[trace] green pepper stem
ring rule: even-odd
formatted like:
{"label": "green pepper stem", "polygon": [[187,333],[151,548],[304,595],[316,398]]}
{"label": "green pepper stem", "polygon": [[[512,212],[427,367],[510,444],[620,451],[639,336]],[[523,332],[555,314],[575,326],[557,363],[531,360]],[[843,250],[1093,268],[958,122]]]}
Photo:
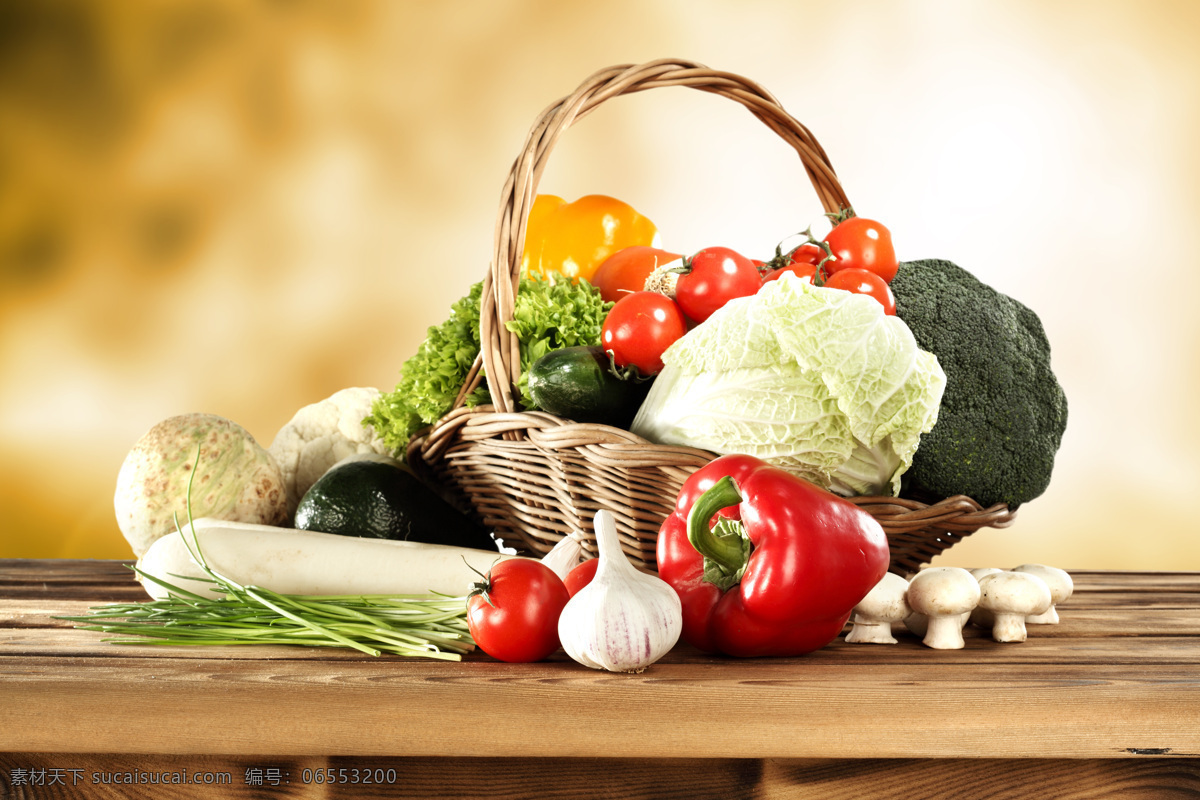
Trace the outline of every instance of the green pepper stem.
{"label": "green pepper stem", "polygon": [[733,478],[727,475],[720,479],[697,499],[688,514],[687,527],[689,541],[700,554],[717,563],[725,572],[736,573],[744,567],[748,555],[742,536],[717,536],[710,527],[711,518],[722,509],[739,504],[743,498]]}

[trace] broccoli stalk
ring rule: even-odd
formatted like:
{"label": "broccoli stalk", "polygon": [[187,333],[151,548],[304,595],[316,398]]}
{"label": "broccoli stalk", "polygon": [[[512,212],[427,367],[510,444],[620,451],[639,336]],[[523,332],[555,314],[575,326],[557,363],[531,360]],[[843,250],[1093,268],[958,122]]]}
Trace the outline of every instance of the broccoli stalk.
{"label": "broccoli stalk", "polygon": [[1050,365],[1050,347],[1039,317],[1023,304],[985,284],[952,262],[932,259],[902,263],[890,286],[895,296],[897,315],[909,325],[919,346],[935,354],[947,377],[936,426],[922,437],[911,466],[904,477],[906,495],[936,499],[965,494],[986,507],[1002,502],[1012,510],[1045,492],[1067,422],[1067,401]]}

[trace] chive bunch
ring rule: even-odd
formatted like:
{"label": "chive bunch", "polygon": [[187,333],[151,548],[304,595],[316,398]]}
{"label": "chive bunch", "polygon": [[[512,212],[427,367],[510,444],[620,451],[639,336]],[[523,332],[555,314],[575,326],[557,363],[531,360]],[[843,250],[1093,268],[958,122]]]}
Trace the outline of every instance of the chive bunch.
{"label": "chive bunch", "polygon": [[143,576],[164,586],[171,593],[168,598],[147,602],[110,604],[91,608],[86,616],[60,618],[79,623],[76,627],[116,635],[103,640],[119,644],[208,645],[283,644],[331,647],[349,647],[374,656],[384,653],[456,661],[475,648],[465,621],[465,599],[460,597],[368,595],[316,596],[279,594],[259,587],[242,587],[214,577],[213,582],[226,596],[218,598],[200,596],[139,571]]}
{"label": "chive bunch", "polygon": [[[245,587],[211,569],[204,558],[193,527],[191,540],[179,531],[193,558],[221,596],[203,596],[134,568],[135,573],[168,589],[169,597],[148,602],[108,604],[91,608],[87,615],[58,617],[76,623],[79,628],[116,635],[103,640],[119,644],[212,645],[283,644],[328,647],[349,647],[377,657],[383,653],[456,661],[475,648],[466,623],[466,598],[435,595],[359,595],[325,596],[281,594],[257,586]],[[191,520],[191,483],[189,479],[186,513]]]}

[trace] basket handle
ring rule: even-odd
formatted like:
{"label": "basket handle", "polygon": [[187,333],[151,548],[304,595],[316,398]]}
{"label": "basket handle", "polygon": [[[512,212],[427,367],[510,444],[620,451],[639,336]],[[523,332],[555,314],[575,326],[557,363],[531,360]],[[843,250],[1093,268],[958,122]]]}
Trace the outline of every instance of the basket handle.
{"label": "basket handle", "polygon": [[[513,318],[528,214],[550,151],[567,128],[613,97],[659,87],[682,86],[715,94],[737,101],[796,150],[826,212],[833,214],[851,207],[825,153],[808,129],[784,110],[777,100],[761,86],[733,73],[715,71],[693,61],[666,59],[635,65],[618,65],[601,70],[588,77],[574,92],[546,108],[536,120],[504,186],[494,237],[493,259],[484,280],[481,302],[481,357],[475,364],[481,367],[496,412],[517,410],[516,389],[520,368],[519,341],[505,326]],[[480,379],[476,368],[466,382],[472,389]],[[455,405],[460,404],[469,392],[465,385]]]}

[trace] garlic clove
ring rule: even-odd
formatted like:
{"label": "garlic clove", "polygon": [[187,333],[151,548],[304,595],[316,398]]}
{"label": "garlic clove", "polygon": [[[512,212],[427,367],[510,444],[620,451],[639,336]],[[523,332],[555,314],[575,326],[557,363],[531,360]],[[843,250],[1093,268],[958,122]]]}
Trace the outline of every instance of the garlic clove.
{"label": "garlic clove", "polygon": [[557,541],[550,551],[543,556],[541,562],[550,568],[564,581],[571,570],[581,562],[582,552],[582,541],[584,534],[577,530]]}
{"label": "garlic clove", "polygon": [[610,511],[597,511],[594,522],[599,554],[597,571],[591,582],[570,599],[559,618],[559,637],[564,650],[572,659],[587,667],[615,672],[641,672],[671,650],[682,633],[682,607],[677,593],[665,581],[636,569],[622,551],[614,519]]}

